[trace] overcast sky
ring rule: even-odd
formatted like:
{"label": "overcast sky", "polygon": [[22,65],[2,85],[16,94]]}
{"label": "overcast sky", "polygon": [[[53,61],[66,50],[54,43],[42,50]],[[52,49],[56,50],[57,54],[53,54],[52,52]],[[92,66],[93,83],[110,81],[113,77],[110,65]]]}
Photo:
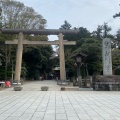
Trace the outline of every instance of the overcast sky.
{"label": "overcast sky", "polygon": [[[43,16],[47,21],[47,29],[59,29],[62,24],[63,26],[64,21],[67,20],[72,26],[73,27],[85,27],[90,31],[96,30],[96,29],[98,25],[102,25],[105,22],[107,22],[109,26],[111,26],[113,30],[112,31],[113,34],[117,33],[116,32],[120,27],[120,18],[118,18],[114,19],[113,16],[115,13],[119,13],[120,12],[120,8],[119,3],[120,5],[120,0],[16,0],[22,2],[27,6],[31,7],[37,12]],[[52,35],[51,38],[52,40]]]}

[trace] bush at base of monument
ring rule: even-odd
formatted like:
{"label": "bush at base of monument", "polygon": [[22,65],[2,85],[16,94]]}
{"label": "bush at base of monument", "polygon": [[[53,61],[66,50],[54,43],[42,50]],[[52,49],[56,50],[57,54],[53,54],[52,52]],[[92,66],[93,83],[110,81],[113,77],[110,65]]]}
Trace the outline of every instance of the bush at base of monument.
{"label": "bush at base of monument", "polygon": [[15,86],[14,89],[16,91],[21,91],[22,89],[22,87],[20,86]]}

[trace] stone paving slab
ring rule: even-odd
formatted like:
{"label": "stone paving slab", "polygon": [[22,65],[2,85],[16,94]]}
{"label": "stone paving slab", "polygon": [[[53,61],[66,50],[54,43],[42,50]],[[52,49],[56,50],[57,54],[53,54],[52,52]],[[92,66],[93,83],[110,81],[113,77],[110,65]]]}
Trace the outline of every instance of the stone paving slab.
{"label": "stone paving slab", "polygon": [[[34,81],[36,82],[31,82],[23,85],[23,90],[21,91],[13,91],[13,88],[10,88],[0,91],[0,120],[120,120],[120,92],[108,91],[110,92],[104,91],[60,91],[60,86],[56,85],[56,81]],[[40,91],[40,87],[46,85],[50,87],[49,91]]]}
{"label": "stone paving slab", "polygon": [[13,91],[3,90],[5,91],[0,91],[0,120],[120,120],[120,92],[107,92],[101,91],[103,92],[95,91]]}

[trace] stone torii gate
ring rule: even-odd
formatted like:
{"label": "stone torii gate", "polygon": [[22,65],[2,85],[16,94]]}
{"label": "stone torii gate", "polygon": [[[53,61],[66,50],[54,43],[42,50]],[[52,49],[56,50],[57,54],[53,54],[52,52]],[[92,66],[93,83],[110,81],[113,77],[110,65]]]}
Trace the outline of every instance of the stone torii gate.
{"label": "stone torii gate", "polygon": [[[64,45],[74,45],[77,43],[74,41],[70,41],[64,40],[63,42],[63,35],[73,34],[72,35],[78,34],[79,30],[67,30],[51,29],[43,29],[45,30],[38,29],[40,30],[36,29],[8,29],[4,28],[3,30],[2,28],[2,33],[7,34],[19,34],[18,40],[10,41],[5,41],[5,44],[18,44],[17,50],[16,59],[15,74],[14,81],[19,83],[20,82],[21,68],[22,59],[23,47],[24,44],[41,45],[59,45],[59,51],[60,67],[60,80],[66,80],[65,62],[64,53]],[[57,35],[59,36],[59,40],[53,41],[34,41],[24,40],[24,34],[28,34],[45,35]]]}

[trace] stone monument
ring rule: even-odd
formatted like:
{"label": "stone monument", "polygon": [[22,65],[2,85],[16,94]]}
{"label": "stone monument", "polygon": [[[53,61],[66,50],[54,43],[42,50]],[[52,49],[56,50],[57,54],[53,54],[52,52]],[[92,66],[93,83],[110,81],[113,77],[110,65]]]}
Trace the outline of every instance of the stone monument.
{"label": "stone monument", "polygon": [[94,88],[95,90],[106,91],[120,91],[120,76],[114,75],[112,75],[112,59],[111,55],[112,57],[111,52],[111,39],[109,38],[104,38],[102,44],[102,51],[103,67],[103,75],[97,75],[95,79],[95,80],[94,84],[95,82]]}
{"label": "stone monument", "polygon": [[111,39],[109,38],[105,38],[104,40],[103,38],[102,47],[102,52],[103,66],[103,75],[112,75],[112,64],[111,51]]}

